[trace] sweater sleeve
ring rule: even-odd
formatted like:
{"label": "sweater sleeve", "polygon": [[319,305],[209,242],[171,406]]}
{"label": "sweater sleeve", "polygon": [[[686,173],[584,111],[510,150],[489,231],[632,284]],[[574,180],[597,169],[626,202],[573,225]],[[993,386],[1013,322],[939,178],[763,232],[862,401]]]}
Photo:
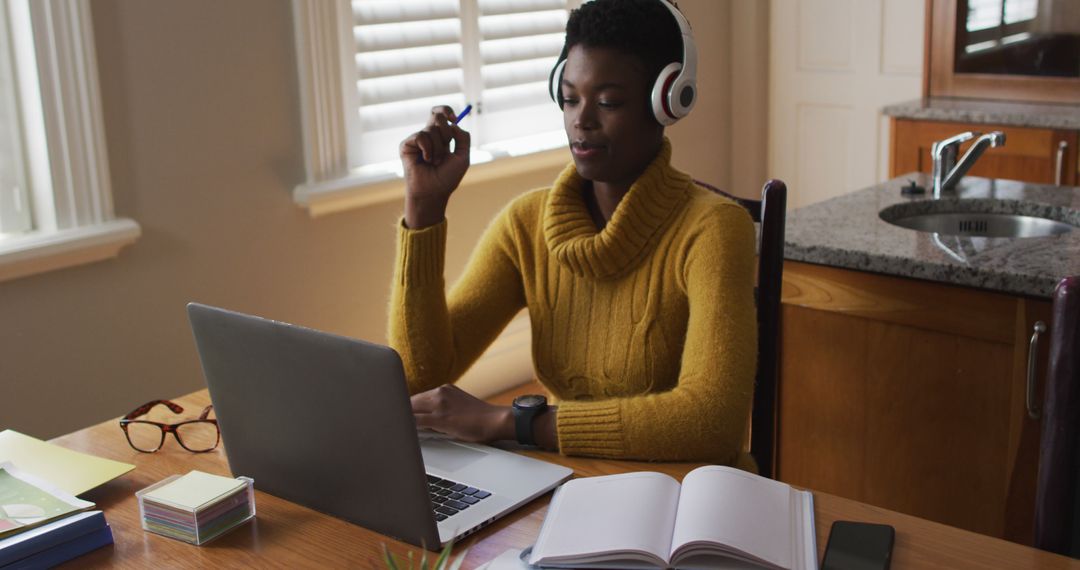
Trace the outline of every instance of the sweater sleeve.
{"label": "sweater sleeve", "polygon": [[755,230],[747,212],[735,204],[722,206],[704,220],[705,224],[687,246],[686,260],[678,280],[686,285],[689,313],[677,385],[667,392],[589,402],[561,402],[556,419],[560,448],[564,454],[665,461],[706,461],[731,464],[746,460],[740,457],[745,438],[752,398],[756,359],[756,314],[753,294],[754,280]]}
{"label": "sweater sleeve", "polygon": [[402,357],[410,392],[414,394],[457,380],[494,340],[503,328],[525,304],[521,277],[513,255],[513,235],[509,208],[496,218],[482,236],[461,277],[447,295],[445,288],[444,273],[447,221],[421,230],[411,230],[399,223],[397,257],[390,304],[388,334],[390,344]]}

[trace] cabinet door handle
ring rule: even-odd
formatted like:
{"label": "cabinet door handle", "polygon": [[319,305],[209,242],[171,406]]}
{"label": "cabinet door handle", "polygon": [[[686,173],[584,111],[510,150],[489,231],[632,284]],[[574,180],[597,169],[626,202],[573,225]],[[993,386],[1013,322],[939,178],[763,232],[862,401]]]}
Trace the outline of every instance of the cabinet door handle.
{"label": "cabinet door handle", "polygon": [[1040,334],[1046,332],[1046,327],[1045,323],[1041,321],[1037,321],[1034,325],[1033,332],[1029,342],[1029,347],[1027,367],[1027,377],[1026,406],[1029,417],[1034,420],[1039,420],[1041,416],[1041,409],[1035,400],[1036,396],[1036,375],[1038,348]]}
{"label": "cabinet door handle", "polygon": [[1066,140],[1060,140],[1056,154],[1055,185],[1060,186],[1062,183],[1064,176],[1064,159],[1066,150],[1069,146]]}

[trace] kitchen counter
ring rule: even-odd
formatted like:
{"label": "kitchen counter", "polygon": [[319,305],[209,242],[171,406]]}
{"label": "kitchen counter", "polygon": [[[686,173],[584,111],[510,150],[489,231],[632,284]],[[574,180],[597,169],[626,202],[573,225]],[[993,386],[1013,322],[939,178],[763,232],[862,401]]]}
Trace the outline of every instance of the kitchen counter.
{"label": "kitchen counter", "polygon": [[882,109],[883,114],[894,118],[997,125],[1037,128],[1080,130],[1080,105],[1030,103],[950,98],[926,98],[887,106]]}
{"label": "kitchen counter", "polygon": [[902,195],[901,188],[911,180],[924,187],[930,188],[930,175],[912,173],[881,184],[791,211],[787,215],[785,242],[785,259],[1049,299],[1060,277],[1080,274],[1080,228],[1058,236],[1030,238],[995,238],[942,235],[906,229],[883,221],[878,213],[886,207],[907,202],[926,202],[925,211],[929,212],[959,200],[983,200],[981,210],[988,213],[1019,213],[1048,217],[1080,226],[1080,187],[1061,187],[965,176],[955,189],[936,201],[928,193],[914,197]]}

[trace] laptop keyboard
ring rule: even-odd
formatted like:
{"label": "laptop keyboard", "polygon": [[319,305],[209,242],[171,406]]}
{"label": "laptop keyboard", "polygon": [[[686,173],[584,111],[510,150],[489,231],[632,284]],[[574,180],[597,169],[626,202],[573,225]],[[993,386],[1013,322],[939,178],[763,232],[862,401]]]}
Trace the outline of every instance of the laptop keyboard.
{"label": "laptop keyboard", "polygon": [[465,485],[448,479],[444,479],[428,474],[427,478],[430,496],[436,521],[442,521],[491,496],[489,492]]}

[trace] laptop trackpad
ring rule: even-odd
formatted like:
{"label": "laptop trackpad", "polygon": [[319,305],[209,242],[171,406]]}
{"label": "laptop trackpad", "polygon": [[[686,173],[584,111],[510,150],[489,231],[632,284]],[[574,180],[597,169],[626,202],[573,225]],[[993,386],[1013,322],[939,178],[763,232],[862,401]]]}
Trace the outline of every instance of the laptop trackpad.
{"label": "laptop trackpad", "polygon": [[445,472],[454,472],[485,458],[488,454],[444,439],[426,439],[421,442],[421,449],[425,465]]}

